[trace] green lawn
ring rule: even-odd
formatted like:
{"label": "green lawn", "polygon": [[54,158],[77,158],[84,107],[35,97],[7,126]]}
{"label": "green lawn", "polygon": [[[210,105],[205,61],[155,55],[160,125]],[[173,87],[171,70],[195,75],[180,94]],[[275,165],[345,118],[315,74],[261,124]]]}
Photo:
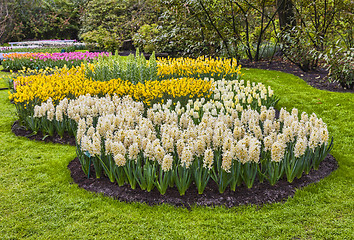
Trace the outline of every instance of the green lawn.
{"label": "green lawn", "polygon": [[261,207],[253,206],[242,206],[229,209],[222,207],[193,207],[191,211],[167,205],[150,207],[144,204],[129,204],[117,201],[99,194],[89,193],[73,184],[67,165],[75,156],[75,147],[30,141],[25,138],[15,136],[10,129],[16,117],[15,106],[9,103],[7,89],[0,92],[0,238],[5,239],[29,238],[34,239],[198,239],[354,239],[353,209],[354,113],[354,95],[350,93],[334,93],[317,90],[309,86],[302,80],[291,75],[274,71],[243,69],[244,79],[262,82],[271,86],[280,98],[279,107],[296,108],[309,113],[314,112],[326,122],[331,134],[335,139],[335,145],[332,153],[339,162],[339,169],[321,181],[296,192],[295,196],[283,203],[269,204]]}
{"label": "green lawn", "polygon": [[3,72],[1,70],[3,70],[3,66],[1,65],[0,64],[0,88],[7,88],[8,86],[8,82],[3,78],[9,75],[9,73]]}

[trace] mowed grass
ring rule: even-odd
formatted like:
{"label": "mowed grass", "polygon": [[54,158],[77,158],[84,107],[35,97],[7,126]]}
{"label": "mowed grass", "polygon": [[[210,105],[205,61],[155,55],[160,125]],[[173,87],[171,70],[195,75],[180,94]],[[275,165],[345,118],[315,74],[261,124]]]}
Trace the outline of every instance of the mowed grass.
{"label": "mowed grass", "polygon": [[268,204],[261,207],[248,205],[229,209],[222,207],[194,207],[190,210],[167,205],[153,206],[137,203],[125,203],[80,189],[72,180],[67,165],[75,156],[75,148],[71,146],[30,141],[22,137],[16,137],[11,131],[11,125],[16,119],[15,106],[9,103],[7,90],[0,91],[0,239],[171,239],[353,239],[353,186],[354,98],[352,93],[334,93],[317,90],[309,86],[302,80],[292,75],[273,71],[250,69],[242,69],[245,80],[259,81],[271,86],[280,98],[279,107],[295,108],[310,113],[314,112],[326,122],[331,134],[335,139],[335,145],[332,153],[339,163],[339,168],[329,176],[319,182],[297,191],[294,197],[282,203]]}
{"label": "mowed grass", "polygon": [[9,73],[5,72],[2,72],[1,70],[3,70],[3,66],[1,64],[0,67],[0,89],[2,88],[6,88],[10,87],[8,85],[8,81],[6,79],[7,76],[9,76]]}

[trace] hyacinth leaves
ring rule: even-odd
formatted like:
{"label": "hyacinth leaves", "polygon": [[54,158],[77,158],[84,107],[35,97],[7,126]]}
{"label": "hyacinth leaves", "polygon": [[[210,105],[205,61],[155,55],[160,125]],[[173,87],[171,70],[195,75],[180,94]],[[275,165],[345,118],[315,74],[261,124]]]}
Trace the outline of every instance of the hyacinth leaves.
{"label": "hyacinth leaves", "polygon": [[330,144],[328,146],[326,145],[322,145],[319,147],[317,147],[314,153],[315,156],[312,159],[312,167],[316,170],[318,170],[320,164],[327,155],[332,150],[333,146],[333,138],[332,136]]}
{"label": "hyacinth leaves", "polygon": [[209,181],[210,177],[209,169],[203,166],[203,159],[199,158],[195,160],[192,167],[193,171],[193,175],[195,184],[198,190],[198,193],[201,194],[203,193]]}
{"label": "hyacinth leaves", "polygon": [[256,177],[257,175],[258,168],[258,164],[254,162],[247,162],[243,164],[241,170],[241,176],[243,181],[247,187],[248,188],[252,188],[253,185]]}
{"label": "hyacinth leaves", "polygon": [[288,182],[292,183],[295,178],[301,178],[303,173],[308,174],[312,168],[316,170],[318,169],[319,165],[327,155],[333,148],[333,136],[329,144],[323,144],[314,150],[313,149],[307,148],[304,154],[300,157],[295,157],[293,149],[295,144],[291,143],[288,144],[288,150],[285,154],[282,163],[283,168],[282,170],[286,176]]}
{"label": "hyacinth leaves", "polygon": [[215,152],[214,166],[211,171],[211,178],[215,181],[218,186],[219,192],[222,193],[224,192],[232,180],[232,176],[229,172],[225,171],[222,167],[222,155],[220,150]]}
{"label": "hyacinth leaves", "polygon": [[148,160],[143,158],[143,154],[141,152],[138,156],[137,160],[135,163],[135,168],[133,172],[135,179],[139,186],[142,190],[146,190],[149,192],[153,189],[156,184],[156,176],[158,172],[158,167],[156,163],[156,162]]}
{"label": "hyacinth leaves", "polygon": [[164,171],[161,169],[159,169],[159,173],[157,179],[156,177],[155,185],[159,192],[163,195],[165,194],[168,188],[173,186],[174,178],[173,170]]}
{"label": "hyacinth leaves", "polygon": [[127,181],[133,190],[134,188],[135,190],[137,181],[135,177],[135,171],[137,167],[137,163],[136,165],[135,161],[129,161],[123,166],[124,172],[125,170],[126,177],[128,181]]}
{"label": "hyacinth leaves", "polygon": [[115,168],[118,166],[112,160],[112,156],[108,155],[107,157],[99,157],[100,162],[104,171],[106,175],[112,183],[113,182],[115,181]]}
{"label": "hyacinth leaves", "polygon": [[[292,183],[292,182],[296,176],[301,176],[301,174],[304,170],[304,165],[300,164],[303,162],[301,160],[299,161],[296,159],[293,151],[286,151],[285,156],[284,154],[283,165],[284,171],[286,175],[287,179],[288,182]],[[291,142],[288,146],[288,149],[292,149],[293,148],[293,144]]]}
{"label": "hyacinth leaves", "polygon": [[83,169],[84,174],[88,176],[88,179],[90,176],[90,172],[91,160],[91,156],[89,152],[82,152],[80,149],[79,145],[76,145],[76,153],[81,165],[82,171]]}
{"label": "hyacinth leaves", "polygon": [[181,165],[177,165],[174,170],[174,182],[181,196],[184,195],[185,195],[185,193],[191,184],[192,182],[192,172],[189,168],[188,170],[185,164]]}
{"label": "hyacinth leaves", "polygon": [[236,187],[241,185],[242,183],[241,171],[242,163],[238,161],[233,161],[233,164],[231,168],[231,175],[232,177],[230,183],[230,187],[231,191],[236,191]]}

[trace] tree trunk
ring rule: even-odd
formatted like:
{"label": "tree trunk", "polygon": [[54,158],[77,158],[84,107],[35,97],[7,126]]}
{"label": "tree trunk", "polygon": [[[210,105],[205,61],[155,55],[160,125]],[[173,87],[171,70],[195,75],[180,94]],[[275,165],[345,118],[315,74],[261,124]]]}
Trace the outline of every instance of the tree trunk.
{"label": "tree trunk", "polygon": [[295,16],[293,6],[292,0],[276,0],[276,4],[277,4],[279,20],[280,28],[282,30],[296,26]]}
{"label": "tree trunk", "polygon": [[8,1],[0,0],[0,44],[4,43],[3,42],[2,36],[5,32],[7,25],[9,17],[9,12],[7,2]]}

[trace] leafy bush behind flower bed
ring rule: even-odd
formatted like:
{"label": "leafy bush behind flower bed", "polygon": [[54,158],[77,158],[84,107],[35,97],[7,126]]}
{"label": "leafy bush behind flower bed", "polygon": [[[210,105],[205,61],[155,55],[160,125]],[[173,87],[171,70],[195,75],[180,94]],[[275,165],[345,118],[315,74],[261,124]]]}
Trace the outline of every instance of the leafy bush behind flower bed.
{"label": "leafy bush behind flower bed", "polygon": [[104,53],[82,52],[65,52],[63,53],[13,53],[4,55],[4,59],[2,63],[4,70],[13,71],[18,71],[24,69],[34,69],[59,68],[66,66],[69,68],[80,65],[84,62],[89,62],[95,59],[100,56],[109,56],[109,53],[105,52]]}
{"label": "leafy bush behind flower bed", "polygon": [[335,49],[331,49],[328,55],[324,55],[324,59],[326,62],[326,66],[329,73],[329,80],[335,82],[339,82],[342,87],[352,89],[354,88],[354,48],[350,48],[350,49],[346,51],[340,48]]}

